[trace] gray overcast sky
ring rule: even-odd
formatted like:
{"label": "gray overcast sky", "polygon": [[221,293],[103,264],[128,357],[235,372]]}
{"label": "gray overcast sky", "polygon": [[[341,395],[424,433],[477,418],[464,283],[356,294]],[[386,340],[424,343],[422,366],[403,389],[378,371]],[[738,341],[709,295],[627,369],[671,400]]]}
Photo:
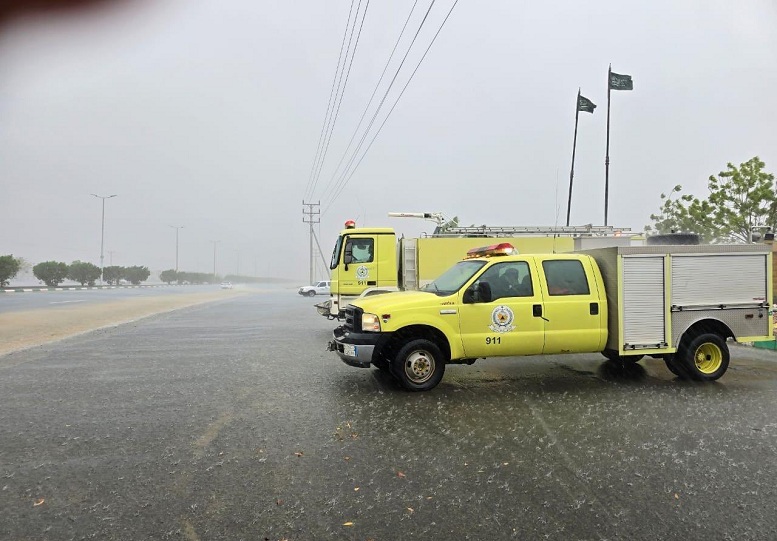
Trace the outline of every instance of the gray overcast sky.
{"label": "gray overcast sky", "polygon": [[[47,260],[100,262],[100,202],[89,193],[119,196],[106,202],[105,261],[121,265],[147,265],[155,272],[175,265],[175,231],[168,225],[180,225],[180,270],[211,272],[214,240],[220,240],[217,272],[268,275],[307,278],[308,235],[302,216],[302,197],[322,202],[321,243],[326,259],[343,221],[355,217],[361,225],[392,226],[410,236],[432,229],[432,223],[387,218],[388,211],[436,211],[459,216],[463,225],[547,225],[564,224],[577,90],[599,105],[594,115],[580,114],[572,224],[603,223],[607,67],[634,77],[634,91],[612,93],[609,223],[641,230],[659,206],[659,194],[679,183],[695,195],[705,196],[707,176],[757,155],[777,174],[777,4],[772,0],[644,0],[515,2],[510,0],[461,0],[364,161],[339,196],[332,202],[333,175],[414,1],[371,0],[324,167],[312,194],[306,192],[351,2],[347,0],[127,0],[117,6],[15,19],[0,29],[0,209],[3,231],[0,254],[12,253],[34,263]],[[383,111],[390,107],[454,0],[437,0]],[[419,0],[409,26],[414,32],[431,0]]]}

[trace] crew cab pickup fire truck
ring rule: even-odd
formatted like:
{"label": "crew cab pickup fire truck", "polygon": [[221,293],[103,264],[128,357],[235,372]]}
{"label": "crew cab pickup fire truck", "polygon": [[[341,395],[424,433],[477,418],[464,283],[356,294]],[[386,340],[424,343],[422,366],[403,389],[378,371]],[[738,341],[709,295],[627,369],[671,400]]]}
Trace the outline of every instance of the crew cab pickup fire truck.
{"label": "crew cab pickup fire truck", "polygon": [[678,376],[706,381],[718,380],[729,368],[728,338],[743,342],[773,339],[770,311],[772,264],[769,247],[761,245],[663,245],[605,248],[558,254],[518,254],[508,242],[470,250],[466,257],[419,291],[396,292],[357,299],[347,307],[345,324],[335,329],[329,347],[348,365],[367,368],[372,365],[395,376],[406,389],[416,391],[430,390],[441,381],[447,363],[472,364],[477,358],[547,354],[600,352],[614,362],[635,362],[647,355],[664,360],[668,369]]}

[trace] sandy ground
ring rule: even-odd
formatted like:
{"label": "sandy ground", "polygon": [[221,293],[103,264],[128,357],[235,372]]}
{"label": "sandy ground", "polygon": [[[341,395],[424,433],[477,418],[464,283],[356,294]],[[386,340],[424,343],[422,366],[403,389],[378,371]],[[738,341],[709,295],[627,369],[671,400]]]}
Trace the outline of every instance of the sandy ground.
{"label": "sandy ground", "polygon": [[245,291],[235,290],[227,291],[219,290],[210,292],[194,293],[186,295],[169,295],[129,299],[92,305],[75,305],[67,307],[47,308],[0,314],[0,355],[2,355],[81,334],[102,328],[111,327],[141,319],[153,315],[245,294]]}

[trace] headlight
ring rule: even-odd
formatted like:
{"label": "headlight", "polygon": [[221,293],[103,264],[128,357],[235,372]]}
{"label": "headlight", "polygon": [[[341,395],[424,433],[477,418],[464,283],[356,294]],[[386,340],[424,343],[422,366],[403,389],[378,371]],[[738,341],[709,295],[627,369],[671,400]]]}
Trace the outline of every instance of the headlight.
{"label": "headlight", "polygon": [[377,315],[368,313],[364,313],[362,316],[362,331],[367,332],[381,332],[380,321]]}

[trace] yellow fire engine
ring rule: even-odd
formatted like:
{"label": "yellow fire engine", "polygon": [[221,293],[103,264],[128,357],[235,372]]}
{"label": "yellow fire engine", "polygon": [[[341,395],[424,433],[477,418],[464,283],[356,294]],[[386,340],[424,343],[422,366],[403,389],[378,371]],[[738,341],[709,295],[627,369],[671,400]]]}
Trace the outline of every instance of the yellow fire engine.
{"label": "yellow fire engine", "polygon": [[[629,229],[593,225],[552,227],[529,226],[505,227],[482,226],[478,227],[451,227],[440,233],[438,226],[433,234],[416,238],[397,238],[394,228],[357,228],[354,221],[349,220],[338,236],[330,263],[330,299],[315,305],[320,314],[331,319],[342,319],[349,303],[359,297],[392,291],[416,290],[429,283],[461,258],[461,254],[484,243],[484,238],[493,238],[503,242],[509,242],[523,253],[540,253],[565,252],[602,246],[632,245],[634,236]],[[445,219],[438,213],[389,213],[395,217],[417,217],[429,219],[440,225]]]}

